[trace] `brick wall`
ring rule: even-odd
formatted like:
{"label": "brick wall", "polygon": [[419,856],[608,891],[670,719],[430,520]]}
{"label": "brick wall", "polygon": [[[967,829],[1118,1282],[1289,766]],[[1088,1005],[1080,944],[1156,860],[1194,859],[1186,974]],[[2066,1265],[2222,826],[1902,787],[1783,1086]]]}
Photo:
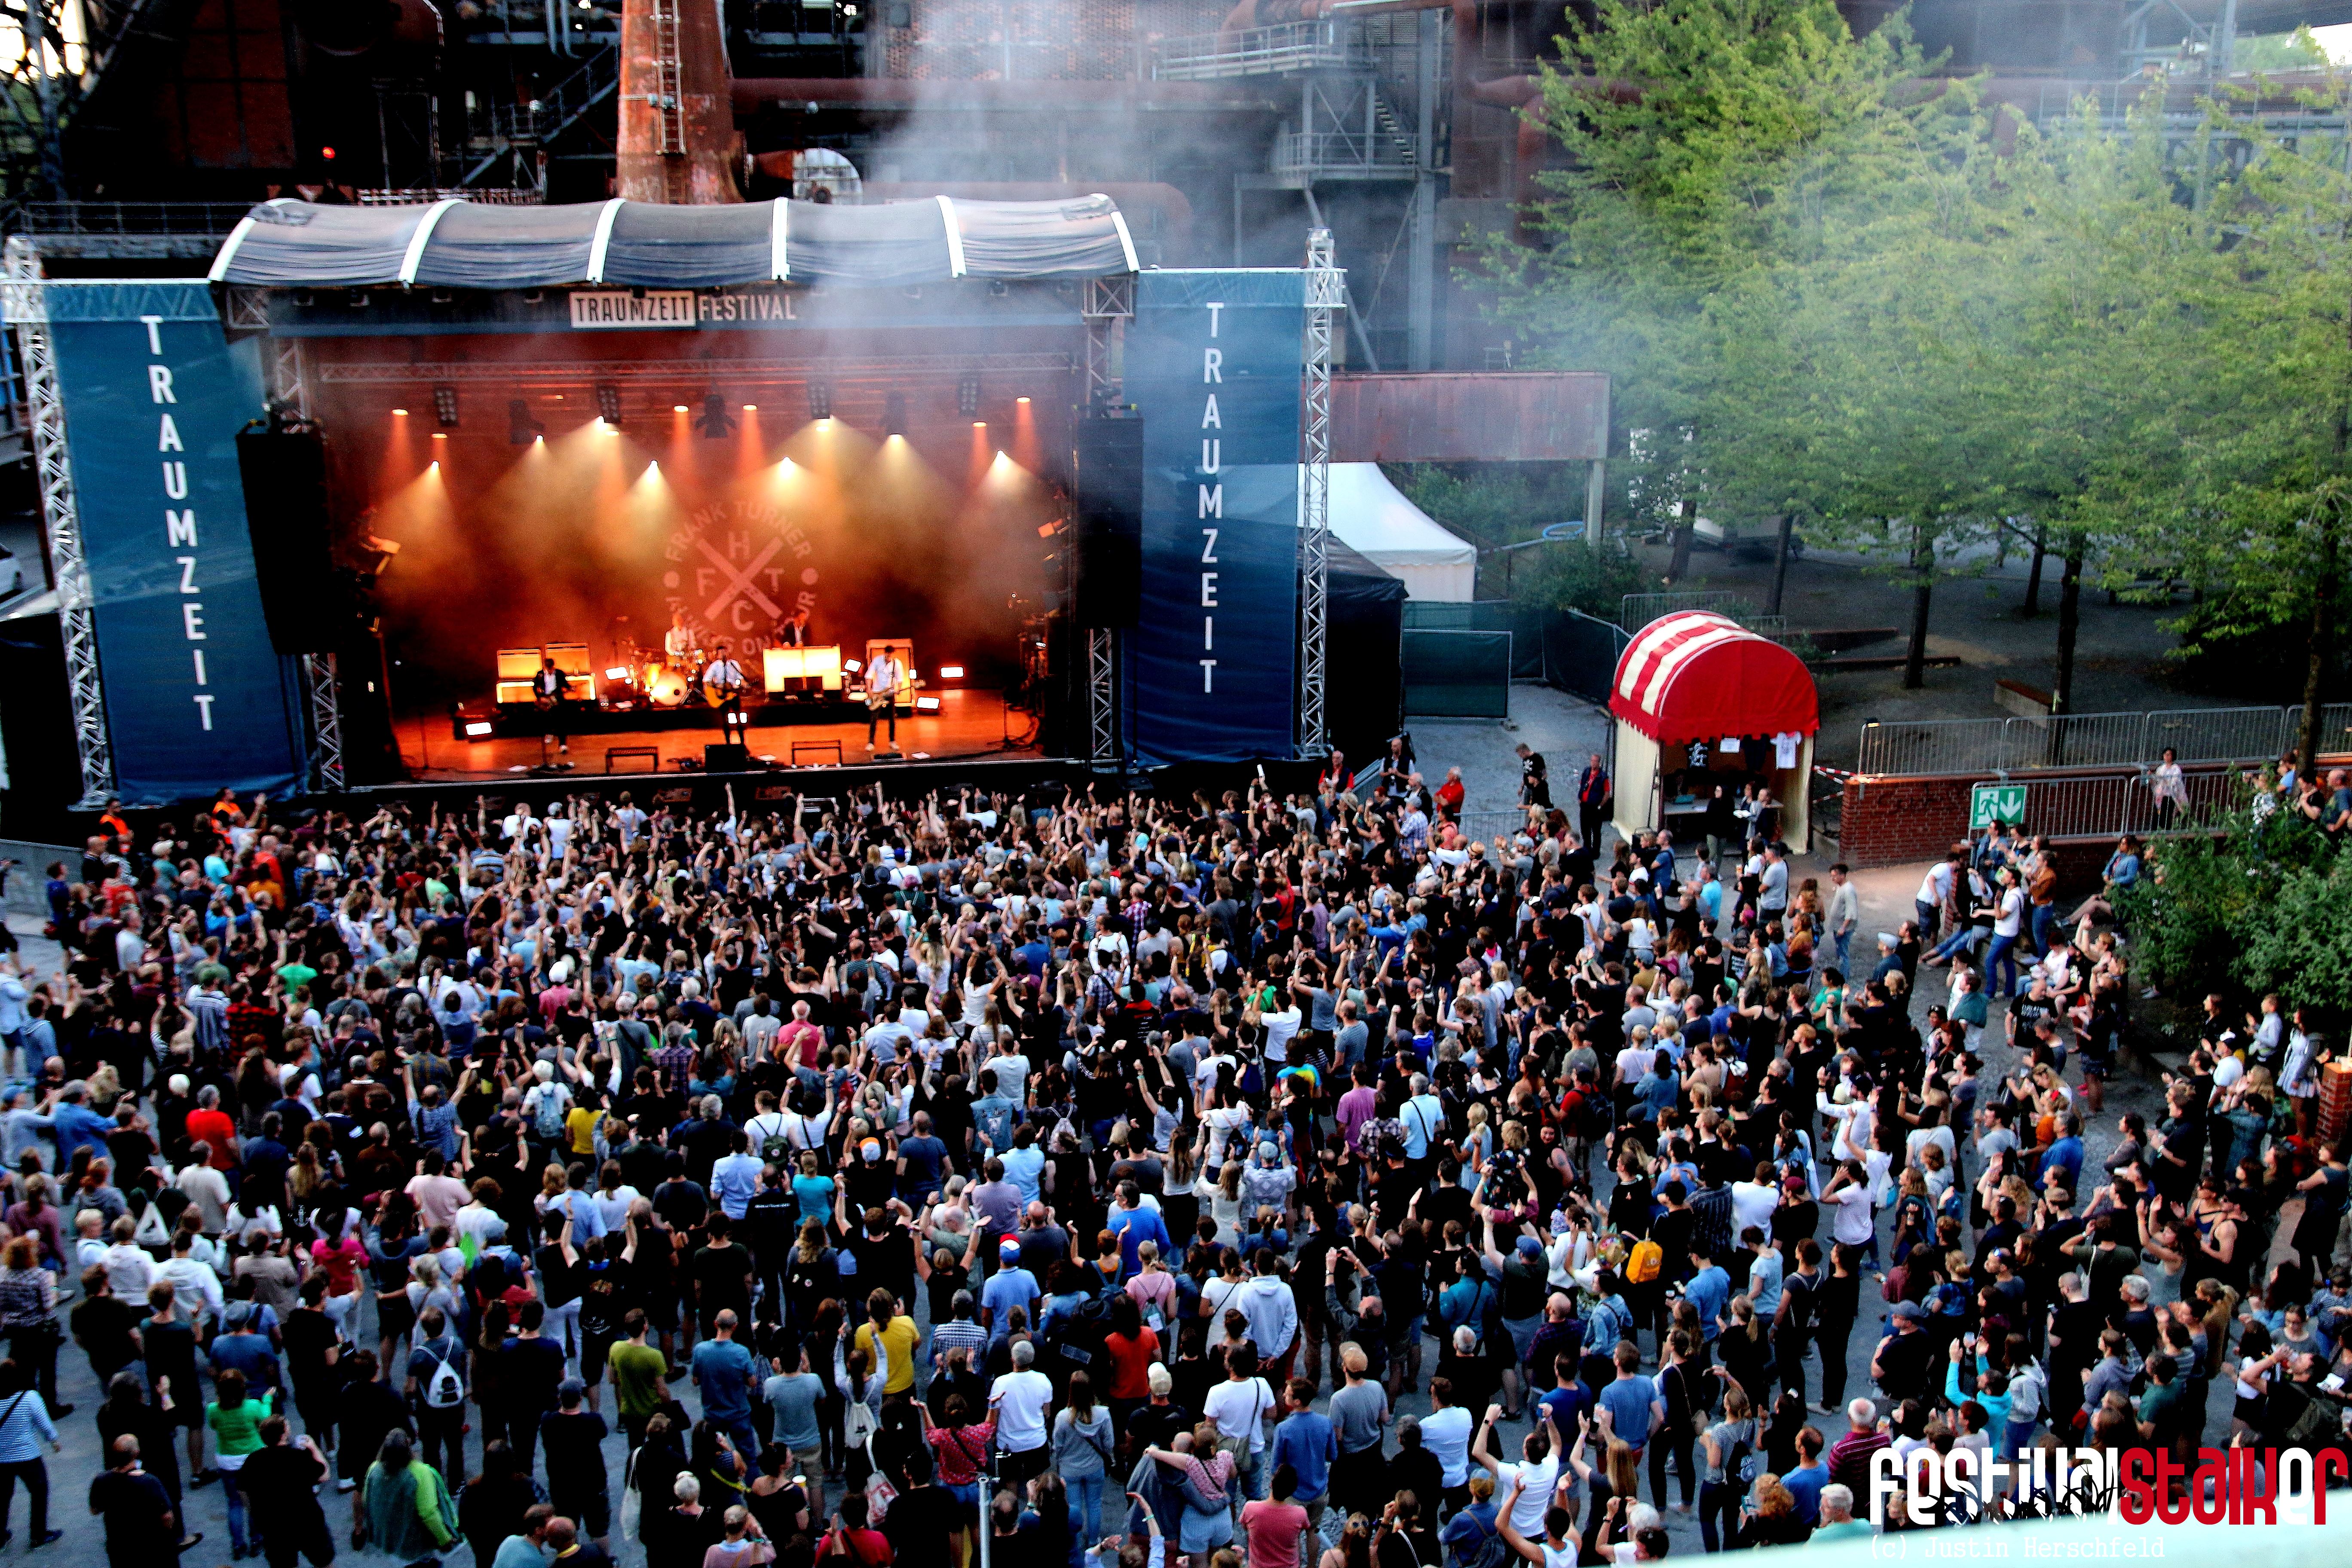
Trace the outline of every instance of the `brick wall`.
{"label": "brick wall", "polygon": [[[1925,863],[1967,837],[1968,811],[1972,785],[1981,781],[1967,777],[1848,779],[1843,786],[1841,829],[1835,856],[1858,868]],[[2062,899],[2070,900],[2098,889],[2115,837],[2102,834],[2050,838],[2058,867]]]}
{"label": "brick wall", "polygon": [[1839,857],[1857,868],[1882,867],[1933,858],[1965,836],[1970,794],[1975,780],[1961,777],[1846,780],[1842,805]]}

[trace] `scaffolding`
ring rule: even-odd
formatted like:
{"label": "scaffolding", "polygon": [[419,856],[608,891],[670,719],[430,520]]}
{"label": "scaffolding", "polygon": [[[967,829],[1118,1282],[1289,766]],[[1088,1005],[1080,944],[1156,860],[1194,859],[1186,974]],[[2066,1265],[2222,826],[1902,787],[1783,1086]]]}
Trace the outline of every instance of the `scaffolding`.
{"label": "scaffolding", "polygon": [[1306,308],[1302,436],[1303,493],[1299,535],[1301,594],[1297,744],[1301,757],[1319,757],[1328,746],[1327,701],[1328,600],[1330,538],[1328,504],[1330,380],[1335,312],[1344,301],[1345,275],[1336,265],[1331,230],[1318,226],[1308,233],[1306,261]]}
{"label": "scaffolding", "polygon": [[115,793],[116,777],[99,662],[92,586],[83,543],[39,259],[30,240],[20,235],[7,238],[0,260],[5,278],[5,316],[16,329],[32,416],[33,451],[42,501],[83,791],[76,809],[101,808]]}

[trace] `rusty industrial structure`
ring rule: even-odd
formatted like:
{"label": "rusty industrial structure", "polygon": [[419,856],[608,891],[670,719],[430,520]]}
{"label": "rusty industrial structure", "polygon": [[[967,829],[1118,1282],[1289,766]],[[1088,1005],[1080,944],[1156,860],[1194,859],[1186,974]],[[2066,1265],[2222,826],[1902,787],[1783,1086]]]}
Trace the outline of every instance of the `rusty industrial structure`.
{"label": "rusty industrial structure", "polygon": [[[1559,150],[1540,118],[1542,72],[1579,73],[1561,43],[1590,8],[1560,0],[30,0],[40,45],[18,59],[16,184],[38,198],[17,216],[52,268],[187,259],[206,252],[251,200],[296,190],[366,202],[461,192],[477,200],[726,202],[790,194],[853,202],[939,195],[1030,199],[1106,192],[1128,213],[1147,265],[1295,265],[1309,227],[1331,228],[1349,288],[1337,354],[1349,372],[1509,370],[1516,345],[1480,311],[1467,247],[1496,233],[1540,243],[1523,214]],[[1918,0],[1909,25],[1946,74],[1989,73],[1989,95],[2042,119],[2087,96],[2114,115],[2156,92],[2189,137],[2197,94],[2231,74],[2237,37],[2352,18],[2351,0]],[[2341,134],[2341,112],[2283,84],[2248,111]],[[1887,0],[1841,0],[1849,26],[1867,31],[1896,10]]]}

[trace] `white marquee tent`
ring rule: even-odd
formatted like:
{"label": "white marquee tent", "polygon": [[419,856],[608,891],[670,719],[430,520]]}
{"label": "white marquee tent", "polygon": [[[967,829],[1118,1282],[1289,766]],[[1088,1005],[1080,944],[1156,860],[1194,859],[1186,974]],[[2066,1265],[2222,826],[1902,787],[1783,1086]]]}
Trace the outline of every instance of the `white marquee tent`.
{"label": "white marquee tent", "polygon": [[1377,463],[1331,463],[1329,469],[1328,508],[1331,531],[1339,540],[1405,584],[1410,600],[1468,603],[1475,597],[1477,550],[1432,520],[1391,484]]}

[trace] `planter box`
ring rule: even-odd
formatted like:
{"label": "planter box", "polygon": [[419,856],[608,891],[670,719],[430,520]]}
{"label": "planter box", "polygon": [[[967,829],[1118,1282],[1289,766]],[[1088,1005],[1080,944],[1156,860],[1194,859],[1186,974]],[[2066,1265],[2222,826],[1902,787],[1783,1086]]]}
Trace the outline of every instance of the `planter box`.
{"label": "planter box", "polygon": [[2052,693],[2010,679],[1998,678],[1994,683],[1993,699],[1997,706],[2012,714],[2043,723],[2051,715],[2053,699]]}

